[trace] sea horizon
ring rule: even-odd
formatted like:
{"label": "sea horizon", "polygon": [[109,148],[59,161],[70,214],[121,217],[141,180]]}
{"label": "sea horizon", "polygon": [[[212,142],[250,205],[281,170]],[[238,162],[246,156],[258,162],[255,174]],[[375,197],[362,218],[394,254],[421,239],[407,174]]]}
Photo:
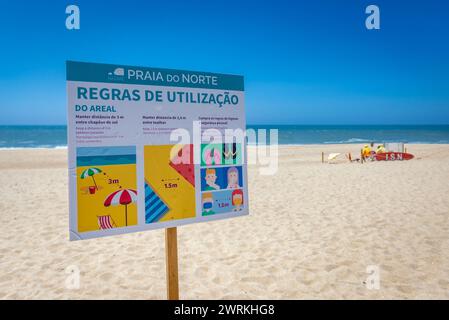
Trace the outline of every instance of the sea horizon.
{"label": "sea horizon", "polygon": [[[285,145],[341,144],[363,144],[373,142],[377,143],[392,142],[401,142],[411,144],[449,144],[449,125],[360,125],[293,125],[289,124],[275,125],[249,124],[246,129],[278,129],[278,145]],[[67,148],[67,125],[0,125],[0,149],[46,148],[50,149]]]}

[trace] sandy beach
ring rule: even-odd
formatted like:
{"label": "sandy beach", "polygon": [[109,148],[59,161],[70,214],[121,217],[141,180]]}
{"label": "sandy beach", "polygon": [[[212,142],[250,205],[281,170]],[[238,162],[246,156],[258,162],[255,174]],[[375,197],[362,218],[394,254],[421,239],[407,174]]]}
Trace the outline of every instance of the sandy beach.
{"label": "sandy beach", "polygon": [[[261,176],[257,166],[249,166],[250,213],[248,217],[178,227],[180,294],[182,299],[394,299],[449,299],[449,291],[449,145],[407,145],[408,151],[416,156],[414,160],[401,162],[351,163],[344,160],[334,164],[321,164],[321,152],[359,152],[361,145],[280,146],[279,170],[275,176]],[[164,231],[160,230],[75,242],[68,241],[68,197],[67,151],[63,149],[0,150],[0,299],[166,299]],[[368,289],[365,284],[368,276],[367,267],[372,265],[380,267],[380,289]],[[70,265],[78,267],[81,273],[79,289],[66,289],[67,269]]]}

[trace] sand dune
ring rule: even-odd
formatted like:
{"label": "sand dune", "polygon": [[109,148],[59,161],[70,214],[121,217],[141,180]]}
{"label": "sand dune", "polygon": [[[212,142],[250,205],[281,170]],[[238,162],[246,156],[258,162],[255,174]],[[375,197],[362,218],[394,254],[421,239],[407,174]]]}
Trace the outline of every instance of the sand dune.
{"label": "sand dune", "polygon": [[[249,168],[250,216],[228,220],[179,227],[180,293],[183,299],[233,299],[376,298],[429,298],[434,299],[449,298],[449,145],[409,145],[407,149],[418,158],[407,162],[352,164],[344,160],[334,164],[321,164],[321,152],[358,152],[359,145],[329,145],[298,147],[288,146],[280,147],[279,171],[275,176],[261,176],[256,165]],[[25,299],[77,299],[81,298],[144,299],[165,299],[164,231],[160,230],[77,242],[68,242],[67,150],[1,150],[0,158],[0,298]],[[367,289],[365,282],[368,276],[367,269],[370,265],[378,266],[380,271],[380,290]],[[66,289],[67,268],[71,266],[79,267],[81,284],[79,289]]]}

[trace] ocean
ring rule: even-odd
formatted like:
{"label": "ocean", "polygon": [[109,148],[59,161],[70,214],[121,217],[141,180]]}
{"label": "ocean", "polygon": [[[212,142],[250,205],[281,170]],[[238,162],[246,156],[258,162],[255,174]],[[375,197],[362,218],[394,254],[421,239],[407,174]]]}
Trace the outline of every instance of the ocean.
{"label": "ocean", "polygon": [[358,125],[291,125],[273,126],[269,125],[251,126],[247,128],[260,129],[279,129],[278,139],[280,144],[363,144],[371,142],[379,143],[392,142],[416,143],[421,144],[449,144],[449,125],[368,125],[364,126]]}
{"label": "ocean", "polygon": [[[278,129],[278,138],[279,144],[289,144],[293,145],[312,144],[344,144],[348,143],[361,144],[372,142],[382,143],[383,142],[397,142],[427,144],[449,144],[449,125],[370,125],[366,126],[352,125],[249,125],[248,129]],[[0,149],[15,148],[63,148],[67,146],[67,127],[62,126],[0,126]]]}

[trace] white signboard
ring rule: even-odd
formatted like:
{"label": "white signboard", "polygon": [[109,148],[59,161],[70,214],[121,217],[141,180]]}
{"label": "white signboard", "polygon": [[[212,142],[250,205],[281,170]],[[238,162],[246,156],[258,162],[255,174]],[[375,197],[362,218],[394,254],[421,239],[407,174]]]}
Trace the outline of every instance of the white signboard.
{"label": "white signboard", "polygon": [[126,233],[240,216],[248,214],[247,168],[245,162],[246,146],[243,134],[246,126],[244,107],[244,85],[242,76],[164,69],[67,61],[67,68],[69,175],[70,211],[70,240],[77,240]]}

